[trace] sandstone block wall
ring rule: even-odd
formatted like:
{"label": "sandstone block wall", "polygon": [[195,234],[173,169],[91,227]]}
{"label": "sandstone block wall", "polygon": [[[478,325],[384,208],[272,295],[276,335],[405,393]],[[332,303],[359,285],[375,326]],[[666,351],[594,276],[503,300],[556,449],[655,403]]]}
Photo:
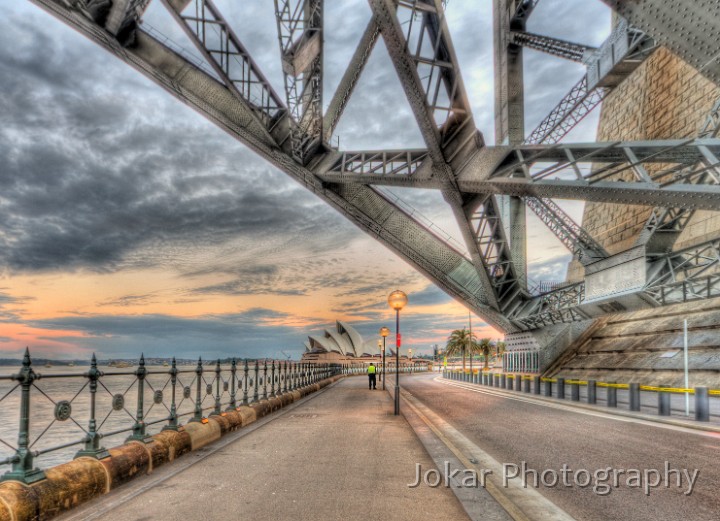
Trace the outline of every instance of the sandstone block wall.
{"label": "sandstone block wall", "polygon": [[[720,298],[634,313],[614,315],[597,322],[584,338],[570,346],[548,371],[548,375],[622,382],[635,382],[678,385],[682,383],[682,356],[662,357],[668,352],[682,347],[682,321],[687,317],[690,324],[690,364],[692,385],[720,386]],[[666,49],[660,48],[607,97],[603,105],[598,132],[598,141],[662,139],[676,139],[696,136],[714,103],[720,96],[720,87],[705,78],[692,67]],[[652,209],[648,207],[597,203],[587,203],[582,226],[612,254],[626,250],[634,245]],[[677,250],[720,236],[720,212],[697,211],[675,245]],[[583,277],[583,267],[574,261],[567,277],[573,281]]]}

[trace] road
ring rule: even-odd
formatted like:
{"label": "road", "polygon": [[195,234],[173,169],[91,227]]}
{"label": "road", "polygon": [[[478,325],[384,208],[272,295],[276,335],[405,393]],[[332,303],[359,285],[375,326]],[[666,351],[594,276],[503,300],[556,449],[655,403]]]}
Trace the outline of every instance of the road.
{"label": "road", "polygon": [[[625,475],[618,475],[618,488],[612,487],[608,495],[594,493],[592,486],[581,488],[574,484],[573,474],[568,474],[570,486],[539,487],[537,491],[577,520],[656,520],[660,519],[717,520],[720,509],[720,468],[717,463],[720,456],[720,434],[689,430],[670,426],[652,425],[627,418],[613,417],[603,412],[584,412],[546,406],[488,393],[481,388],[474,391],[441,381],[436,373],[404,379],[403,388],[499,462],[518,465],[525,460],[528,468],[537,470],[554,469],[559,476],[564,463],[572,470],[587,469],[593,476],[596,469],[657,469],[664,475],[666,461],[672,469],[699,470],[692,494],[684,495],[688,488],[686,477],[682,477],[682,489],[675,486],[675,475],[671,475],[670,486],[651,489],[649,497],[642,488],[627,487]],[[582,483],[585,474],[578,474]]]}

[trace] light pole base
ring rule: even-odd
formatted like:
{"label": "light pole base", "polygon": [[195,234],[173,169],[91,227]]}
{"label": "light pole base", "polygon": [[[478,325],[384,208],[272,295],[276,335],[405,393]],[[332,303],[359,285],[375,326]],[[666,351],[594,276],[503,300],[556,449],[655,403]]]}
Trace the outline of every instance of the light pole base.
{"label": "light pole base", "polygon": [[399,386],[395,385],[394,415],[399,415],[400,413],[400,393],[399,395],[400,390]]}

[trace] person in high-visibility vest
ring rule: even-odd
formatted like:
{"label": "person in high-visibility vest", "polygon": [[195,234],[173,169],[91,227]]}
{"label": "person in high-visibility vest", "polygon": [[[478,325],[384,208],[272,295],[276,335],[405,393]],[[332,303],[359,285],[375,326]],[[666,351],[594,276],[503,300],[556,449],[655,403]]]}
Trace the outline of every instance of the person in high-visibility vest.
{"label": "person in high-visibility vest", "polygon": [[376,389],[376,368],[373,363],[371,363],[367,370],[368,375],[369,379],[369,389],[374,390],[372,389]]}

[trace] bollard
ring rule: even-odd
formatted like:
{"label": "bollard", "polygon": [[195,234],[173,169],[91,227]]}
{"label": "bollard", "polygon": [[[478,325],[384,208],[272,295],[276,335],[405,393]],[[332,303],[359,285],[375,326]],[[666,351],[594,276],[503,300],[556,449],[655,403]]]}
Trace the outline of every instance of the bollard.
{"label": "bollard", "polygon": [[695,387],[695,419],[698,421],[710,421],[709,393],[709,389],[706,387]]}
{"label": "bollard", "polygon": [[500,376],[500,387],[501,389],[505,389],[507,388],[507,384],[508,378],[507,380],[506,374],[502,373]]}
{"label": "bollard", "polygon": [[575,382],[571,384],[571,400],[576,402],[580,401],[580,387],[579,383]]}
{"label": "bollard", "polygon": [[552,397],[552,383],[550,380],[546,380],[545,383],[545,394],[544,392],[545,397]]}
{"label": "bollard", "polygon": [[557,378],[557,398],[560,399],[565,399],[565,379],[563,378]]}
{"label": "bollard", "polygon": [[524,387],[523,391],[526,393],[530,393],[530,379],[528,378],[527,377],[524,381]]}
{"label": "bollard", "polygon": [[[661,416],[671,416],[671,393],[663,391],[658,391],[658,414]],[[659,387],[667,387],[665,384]]]}
{"label": "bollard", "polygon": [[[617,407],[617,388],[613,386],[607,388],[607,407]],[[612,385],[616,382],[612,382],[610,384]]]}
{"label": "bollard", "polygon": [[513,390],[514,384],[514,376],[512,375],[507,375],[506,382],[506,388],[509,390]]}
{"label": "bollard", "polygon": [[597,404],[597,385],[595,380],[588,380],[588,394],[587,398],[589,404]]}
{"label": "bollard", "polygon": [[539,395],[541,394],[541,377],[539,376],[534,376],[533,379],[533,390],[534,394]]}
{"label": "bollard", "polygon": [[516,382],[515,389],[516,391],[521,392],[523,391],[522,384],[523,386],[523,377],[521,374],[517,374],[515,378],[515,384]]}
{"label": "bollard", "polygon": [[637,383],[630,383],[629,386],[629,393],[630,411],[641,411],[640,389],[640,385]]}

